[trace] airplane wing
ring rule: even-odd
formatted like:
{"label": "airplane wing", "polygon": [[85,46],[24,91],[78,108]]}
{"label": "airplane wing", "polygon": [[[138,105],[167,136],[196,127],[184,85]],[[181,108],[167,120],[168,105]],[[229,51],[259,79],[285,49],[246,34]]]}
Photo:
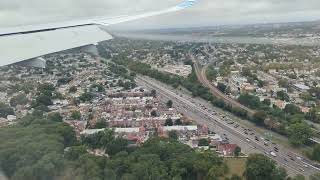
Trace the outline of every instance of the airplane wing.
{"label": "airplane wing", "polygon": [[54,23],[6,28],[0,28],[0,66],[3,66],[31,59],[45,55],[61,51],[84,46],[112,39],[112,36],[108,33],[100,29],[99,26],[107,26],[143,18],[179,11],[193,6],[196,2],[196,0],[185,0],[176,6],[164,10],[149,12],[131,16],[125,15],[111,18],[109,17],[102,17],[85,20]]}

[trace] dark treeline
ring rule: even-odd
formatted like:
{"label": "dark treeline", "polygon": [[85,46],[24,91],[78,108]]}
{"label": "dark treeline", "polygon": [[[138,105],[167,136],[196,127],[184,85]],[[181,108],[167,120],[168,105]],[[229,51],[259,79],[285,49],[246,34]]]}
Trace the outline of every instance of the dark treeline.
{"label": "dark treeline", "polygon": [[[141,146],[132,146],[129,141],[115,136],[113,129],[107,129],[98,133],[84,136],[78,141],[72,128],[63,122],[59,113],[52,113],[47,116],[42,116],[38,114],[30,114],[20,120],[18,124],[8,127],[0,128],[0,168],[9,179],[14,180],[116,180],[147,180],[151,179],[158,180],[207,180],[230,179],[229,168],[219,156],[213,151],[197,151],[184,144],[177,141],[176,138],[166,138],[152,137]],[[263,155],[254,154],[249,156],[245,169],[244,177],[249,180],[266,180],[270,179],[287,180],[287,174],[285,170],[277,167],[274,161]],[[94,156],[87,150],[101,149],[107,156]],[[236,175],[232,175],[231,179],[243,179]]]}
{"label": "dark treeline", "polygon": [[[32,115],[28,115],[21,120],[19,124],[13,126],[0,129],[0,168],[10,180],[69,180],[73,179],[78,180],[97,180],[148,179],[181,179],[192,180],[217,179],[224,176],[228,172],[228,168],[223,162],[222,158],[218,157],[215,152],[210,151],[204,152],[198,152],[183,144],[173,139],[162,139],[155,137],[144,143],[141,147],[131,146],[128,141],[120,138],[115,138],[114,134],[112,130],[108,130],[84,137],[82,137],[81,141],[77,141],[73,129],[69,126],[61,121],[60,117],[55,114],[48,117]],[[87,150],[96,148],[104,149],[108,156],[96,156],[89,154]]]}

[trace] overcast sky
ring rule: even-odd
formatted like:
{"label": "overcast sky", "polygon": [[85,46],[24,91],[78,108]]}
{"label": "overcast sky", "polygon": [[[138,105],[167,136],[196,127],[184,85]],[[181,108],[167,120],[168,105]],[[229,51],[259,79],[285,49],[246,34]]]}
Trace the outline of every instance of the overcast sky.
{"label": "overcast sky", "polygon": [[[121,28],[141,29],[142,28],[164,28],[177,27],[200,26],[218,25],[227,24],[242,24],[259,23],[276,22],[299,21],[320,19],[320,0],[199,0],[197,4],[190,9],[184,11],[166,15],[144,19],[111,27],[116,29]],[[78,19],[95,16],[114,16],[124,14],[134,14],[135,12],[148,11],[166,8],[179,3],[179,0],[0,0],[0,27],[13,26],[27,24],[42,23],[54,21],[61,21],[65,20]]]}

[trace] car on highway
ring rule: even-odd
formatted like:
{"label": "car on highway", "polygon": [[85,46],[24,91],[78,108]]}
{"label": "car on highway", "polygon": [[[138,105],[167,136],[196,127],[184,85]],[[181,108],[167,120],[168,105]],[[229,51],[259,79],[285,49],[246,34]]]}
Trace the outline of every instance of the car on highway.
{"label": "car on highway", "polygon": [[273,157],[277,157],[276,153],[275,153],[271,151],[270,153]]}
{"label": "car on highway", "polygon": [[246,138],[246,141],[249,142],[250,142],[250,139]]}
{"label": "car on highway", "polygon": [[255,140],[258,141],[259,141],[259,139],[256,135],[255,137]]}
{"label": "car on highway", "polygon": [[268,144],[265,140],[264,145],[264,146],[268,146]]}

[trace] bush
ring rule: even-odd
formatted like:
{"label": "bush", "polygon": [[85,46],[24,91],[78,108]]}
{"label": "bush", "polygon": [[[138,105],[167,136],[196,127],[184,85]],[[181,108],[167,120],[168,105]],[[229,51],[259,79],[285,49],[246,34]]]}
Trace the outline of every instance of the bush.
{"label": "bush", "polygon": [[0,117],[5,118],[7,118],[8,115],[14,115],[14,110],[8,105],[0,102]]}
{"label": "bush", "polygon": [[199,140],[198,145],[199,146],[209,146],[209,143],[208,139],[203,138]]}
{"label": "bush", "polygon": [[81,118],[81,113],[78,111],[73,111],[71,115],[71,118],[75,120],[80,120]]}

